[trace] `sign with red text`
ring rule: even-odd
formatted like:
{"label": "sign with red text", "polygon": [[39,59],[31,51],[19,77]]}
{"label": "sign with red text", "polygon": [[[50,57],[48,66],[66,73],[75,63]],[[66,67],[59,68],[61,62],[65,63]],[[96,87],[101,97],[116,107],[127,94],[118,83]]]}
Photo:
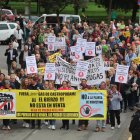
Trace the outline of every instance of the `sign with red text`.
{"label": "sign with red text", "polygon": [[122,83],[127,83],[128,75],[129,66],[121,65],[117,65],[115,78],[115,82]]}
{"label": "sign with red text", "polygon": [[86,45],[85,55],[88,56],[95,56],[95,42],[87,42]]}
{"label": "sign with red text", "polygon": [[27,56],[26,58],[26,62],[27,74],[33,74],[38,73],[36,61],[35,56]]}
{"label": "sign with red text", "polygon": [[44,75],[44,80],[55,80],[55,63],[46,63],[46,65]]}

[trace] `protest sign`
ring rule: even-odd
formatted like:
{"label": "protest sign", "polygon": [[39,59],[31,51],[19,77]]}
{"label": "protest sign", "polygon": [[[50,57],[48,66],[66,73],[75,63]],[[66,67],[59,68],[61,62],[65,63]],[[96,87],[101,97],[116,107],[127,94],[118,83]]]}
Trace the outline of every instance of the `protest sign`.
{"label": "protest sign", "polygon": [[61,54],[62,53],[59,52],[55,53],[49,56],[48,58],[51,63],[54,63],[56,61],[56,57],[59,56],[61,56]]}
{"label": "protest sign", "polygon": [[83,57],[80,47],[75,46],[71,46],[70,49],[70,58],[74,61],[76,62],[82,59],[83,59]]}
{"label": "protest sign", "polygon": [[95,42],[87,42],[86,45],[85,56],[95,56]]}
{"label": "protest sign", "polygon": [[86,43],[87,43],[87,39],[80,39],[82,40],[78,42],[77,41],[76,46],[81,48],[82,53],[85,53]]}
{"label": "protest sign", "polygon": [[27,74],[33,74],[38,73],[37,68],[37,66],[35,56],[27,56],[26,58],[26,62]]}
{"label": "protest sign", "polygon": [[[72,65],[67,62],[66,61],[59,57],[57,57],[57,59],[56,63],[59,68],[59,73],[56,72],[56,84],[59,84],[63,82],[64,81],[70,81],[73,86],[75,86],[79,85],[81,81],[80,82],[80,78],[75,77],[76,67],[76,65]],[[88,85],[94,85],[99,84],[103,81],[106,81],[104,66],[104,64],[102,60],[101,56],[99,56],[94,58],[93,58],[87,61],[88,63],[89,61],[89,65],[87,75],[86,77]]]}
{"label": "protest sign", "polygon": [[46,63],[44,75],[44,80],[55,80],[55,63]]}
{"label": "protest sign", "polygon": [[110,68],[110,61],[104,61],[104,67],[105,71],[108,71]]}
{"label": "protest sign", "polygon": [[140,64],[140,56],[135,58],[132,60],[135,64]]}
{"label": "protest sign", "polygon": [[102,54],[102,46],[98,45],[100,46],[96,46],[96,54]]}
{"label": "protest sign", "polygon": [[76,67],[75,77],[82,79],[84,78],[85,80],[87,75],[89,63],[85,61],[78,61]]}
{"label": "protest sign", "polygon": [[[69,119],[84,120],[82,119],[91,120],[106,120],[107,108],[107,94],[105,90],[92,90],[80,91],[76,90],[64,91],[59,90],[55,91],[49,90],[14,90],[8,91],[10,90],[0,90],[0,119],[29,119],[27,120],[36,119],[55,119],[59,120],[64,119]],[[5,101],[6,98],[9,101]]]}
{"label": "protest sign", "polygon": [[45,69],[45,67],[41,67],[43,68],[38,68],[38,74],[40,75],[44,75]]}
{"label": "protest sign", "polygon": [[48,51],[54,51],[55,50],[54,45],[54,43],[48,43],[48,47],[47,45]]}
{"label": "protest sign", "polygon": [[122,83],[127,83],[128,75],[129,66],[121,65],[118,64],[116,69],[115,82]]}
{"label": "protest sign", "polygon": [[56,37],[54,36],[48,36],[47,41],[49,43],[55,43]]}

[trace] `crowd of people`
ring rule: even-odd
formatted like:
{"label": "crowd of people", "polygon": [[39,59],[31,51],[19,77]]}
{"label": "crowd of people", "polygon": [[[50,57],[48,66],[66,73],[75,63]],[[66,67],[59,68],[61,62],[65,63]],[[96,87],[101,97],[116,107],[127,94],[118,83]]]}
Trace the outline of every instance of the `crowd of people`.
{"label": "crowd of people", "polygon": [[[63,81],[61,85],[56,85],[55,81],[44,81],[43,75],[37,74],[27,74],[26,69],[26,57],[28,56],[35,55],[37,66],[38,68],[45,67],[45,63],[50,63],[48,57],[56,52],[60,52],[62,57],[65,61],[70,62],[76,63],[70,57],[70,50],[71,46],[75,46],[78,38],[87,39],[87,42],[95,42],[97,46],[102,46],[102,57],[104,61],[108,61],[110,64],[110,68],[106,73],[106,80],[97,85],[88,85],[86,79],[81,79],[80,88],[84,90],[91,89],[96,89],[107,90],[108,94],[108,103],[107,120],[102,121],[96,120],[96,132],[105,131],[106,124],[110,124],[113,131],[115,128],[115,117],[117,121],[117,127],[120,128],[121,126],[121,122],[120,113],[122,112],[126,113],[128,109],[133,111],[135,105],[139,102],[140,90],[140,65],[134,62],[133,59],[140,56],[140,25],[136,23],[132,23],[130,19],[126,24],[124,21],[112,21],[108,24],[103,21],[100,23],[90,23],[86,22],[76,23],[72,23],[71,24],[69,20],[61,25],[57,24],[53,27],[52,25],[48,25],[46,21],[41,24],[36,24],[34,27],[30,21],[26,22],[20,15],[15,21],[18,25],[17,29],[15,32],[14,36],[9,43],[9,47],[10,48],[6,49],[5,55],[7,58],[8,75],[6,75],[1,72],[0,75],[0,89],[11,89],[48,90],[73,90],[79,88],[76,86],[72,86],[70,81]],[[123,84],[118,84],[115,80],[115,76],[116,68],[117,64],[125,65],[129,66],[129,71],[127,83]],[[48,36],[64,37],[66,45],[61,50],[61,46],[53,51],[48,51],[48,46],[46,42]],[[88,120],[79,120],[78,127],[79,132],[88,128]],[[23,126],[27,128],[31,127],[33,130],[35,127],[35,120],[24,120]],[[45,124],[49,124],[49,129],[55,130],[56,126],[56,120],[45,120]],[[2,129],[10,129],[10,120],[6,119],[3,121],[3,125]],[[69,120],[63,120],[61,129],[69,130]],[[88,60],[92,58],[91,56],[87,56],[83,52],[83,60]],[[41,127],[41,120],[38,120],[37,122],[39,130]],[[72,122],[75,123],[74,119]],[[19,62],[20,66],[17,64]]]}

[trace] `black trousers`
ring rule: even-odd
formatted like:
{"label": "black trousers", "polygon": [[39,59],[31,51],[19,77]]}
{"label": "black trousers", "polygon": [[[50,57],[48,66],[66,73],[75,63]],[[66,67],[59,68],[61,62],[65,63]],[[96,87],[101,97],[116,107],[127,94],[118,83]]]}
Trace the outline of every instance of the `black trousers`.
{"label": "black trousers", "polygon": [[115,117],[117,120],[117,124],[120,125],[120,110],[110,110],[110,119],[111,127],[115,127]]}
{"label": "black trousers", "polygon": [[132,132],[132,140],[139,140],[140,138],[140,134],[133,134]]}
{"label": "black trousers", "polygon": [[3,121],[3,125],[7,127],[9,124],[10,120],[8,119],[4,119]]}
{"label": "black trousers", "polygon": [[[31,125],[34,129],[35,127],[35,120],[31,120]],[[39,128],[41,125],[41,120],[37,120],[37,124]]]}
{"label": "black trousers", "polygon": [[22,48],[22,39],[20,39],[18,40],[17,41],[19,45],[18,48],[20,51]]}
{"label": "black trousers", "polygon": [[81,127],[83,125],[85,125],[86,128],[88,125],[88,120],[79,120],[79,122],[78,126]]}
{"label": "black trousers", "polygon": [[69,120],[62,120],[62,127],[65,128],[69,129]]}

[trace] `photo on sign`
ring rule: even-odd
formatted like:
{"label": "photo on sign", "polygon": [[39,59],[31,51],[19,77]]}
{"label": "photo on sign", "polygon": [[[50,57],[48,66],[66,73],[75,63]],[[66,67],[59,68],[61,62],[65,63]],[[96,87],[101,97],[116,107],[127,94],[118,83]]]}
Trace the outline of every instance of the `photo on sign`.
{"label": "photo on sign", "polygon": [[0,116],[4,116],[5,118],[10,117],[16,117],[16,94],[9,92],[0,92]]}
{"label": "photo on sign", "polygon": [[83,118],[92,118],[96,117],[100,118],[104,118],[104,94],[100,93],[90,92],[91,93],[85,92],[81,92],[80,95],[80,117]]}

